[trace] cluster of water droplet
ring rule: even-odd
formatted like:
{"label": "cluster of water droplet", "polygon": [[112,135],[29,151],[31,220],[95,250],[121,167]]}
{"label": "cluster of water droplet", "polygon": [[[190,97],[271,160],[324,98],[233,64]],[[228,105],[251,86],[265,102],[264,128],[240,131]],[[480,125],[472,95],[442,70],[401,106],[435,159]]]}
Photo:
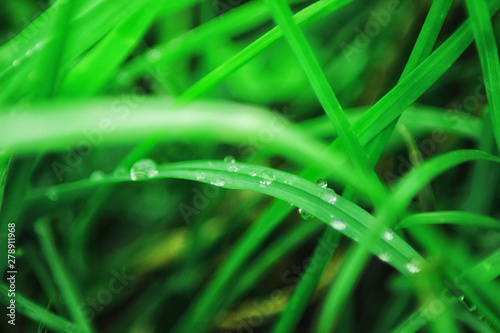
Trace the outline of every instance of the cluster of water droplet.
{"label": "cluster of water droplet", "polygon": [[144,179],[153,178],[158,174],[157,167],[156,163],[153,160],[149,159],[141,159],[134,164],[130,171],[130,173],[131,179],[135,181]]}

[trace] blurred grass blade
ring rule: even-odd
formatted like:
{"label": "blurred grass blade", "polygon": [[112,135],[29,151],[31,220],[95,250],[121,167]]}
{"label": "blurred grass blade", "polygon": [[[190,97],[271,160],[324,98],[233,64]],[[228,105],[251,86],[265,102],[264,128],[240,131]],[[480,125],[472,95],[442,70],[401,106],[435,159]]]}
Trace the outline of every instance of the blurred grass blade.
{"label": "blurred grass blade", "polygon": [[[316,249],[312,260],[315,264],[308,265],[306,270],[280,317],[276,325],[273,330],[274,333],[286,333],[295,331],[302,315],[308,306],[307,300],[310,300],[320,281],[322,275],[340,240],[340,234],[333,229],[327,229],[323,234]],[[325,249],[323,244],[331,245]]]}
{"label": "blurred grass blade", "polygon": [[338,100],[330,86],[325,75],[303,33],[296,24],[293,19],[292,12],[284,0],[266,0],[270,7],[276,21],[282,29],[284,35],[299,61],[306,74],[317,97],[338,133],[340,139],[359,174],[367,182],[372,182],[374,187],[379,187],[378,192],[371,198],[375,203],[380,201],[384,197],[383,188],[369,164],[368,157],[346,117]]}
{"label": "blurred grass blade", "polygon": [[[282,32],[277,26],[260,37],[244,49],[202,78],[182,94],[179,98],[179,102],[189,102],[197,99],[229,75],[247,63],[272,45],[284,36]],[[322,0],[316,2],[294,15],[294,20],[299,26],[306,25],[318,20],[340,8],[345,4],[353,0]]]}
{"label": "blurred grass blade", "polygon": [[456,150],[436,157],[422,164],[408,173],[406,177],[402,178],[395,187],[393,195],[391,197],[391,211],[393,216],[398,216],[406,207],[411,201],[414,196],[428,183],[434,178],[440,174],[460,164],[471,161],[482,160],[490,161],[500,163],[500,158],[484,152],[475,150]]}
{"label": "blurred grass blade", "polygon": [[467,226],[472,226],[496,229],[500,228],[500,221],[487,216],[478,214],[459,211],[440,211],[438,212],[433,212],[414,214],[406,217],[396,226],[399,228],[406,228],[426,224],[449,224]]}
{"label": "blurred grass blade", "polygon": [[[333,152],[325,153],[326,145],[309,136],[298,127],[277,114],[255,107],[226,102],[200,102],[185,106],[174,106],[170,100],[163,98],[152,98],[138,97],[133,108],[124,101],[107,99],[86,103],[72,103],[62,102],[58,104],[42,105],[35,107],[18,118],[2,112],[0,116],[0,142],[5,150],[20,153],[65,149],[68,145],[75,146],[80,143],[93,147],[101,144],[134,143],[139,140],[151,137],[151,133],[161,133],[162,140],[184,140],[194,142],[214,142],[239,144],[268,127],[275,135],[266,148],[271,152],[289,158],[302,165],[313,159],[322,161],[322,170],[334,172],[337,180],[351,184],[363,194],[374,190],[366,184],[361,185],[353,174],[343,166],[342,161],[346,159]],[[68,170],[53,169],[61,176]]]}
{"label": "blurred grass blade", "polygon": [[39,237],[45,257],[53,275],[54,279],[64,298],[69,313],[75,322],[82,331],[86,333],[90,333],[94,331],[90,325],[80,305],[82,301],[78,290],[73,279],[65,268],[62,260],[56,250],[53,238],[49,229],[48,220],[40,219],[35,224],[35,230]]}
{"label": "blurred grass blade", "polygon": [[162,4],[162,1],[151,1],[144,5],[130,16],[124,20],[93,48],[84,57],[67,75],[61,86],[59,93],[64,96],[90,96],[100,91],[110,79],[120,65],[129,55],[140,41],[152,23]]}
{"label": "blurred grass blade", "polygon": [[466,0],[467,7],[470,15],[472,27],[478,51],[482,69],[485,79],[486,89],[492,121],[494,134],[497,144],[497,146],[500,150],[500,61],[498,53],[498,48],[495,37],[488,7],[485,0]]}
{"label": "blurred grass blade", "polygon": [[[53,331],[62,333],[71,332],[79,333],[80,332],[85,332],[74,324],[65,319],[58,316],[29,300],[16,290],[16,311],[17,311],[35,322],[43,323],[43,326]],[[1,282],[0,285],[2,304],[10,304],[10,298],[8,297],[9,291],[9,287]]]}

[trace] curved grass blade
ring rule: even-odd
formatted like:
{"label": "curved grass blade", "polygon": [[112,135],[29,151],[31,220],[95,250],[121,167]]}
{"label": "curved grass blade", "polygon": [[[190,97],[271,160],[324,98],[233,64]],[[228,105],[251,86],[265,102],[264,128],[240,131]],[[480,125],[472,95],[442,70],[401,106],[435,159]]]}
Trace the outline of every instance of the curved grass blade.
{"label": "curved grass blade", "polygon": [[480,160],[490,161],[500,163],[500,158],[484,152],[475,150],[457,150],[441,155],[422,164],[408,173],[406,177],[402,178],[394,188],[394,192],[390,199],[391,203],[391,211],[393,216],[397,216],[402,213],[411,200],[427,183],[440,174],[460,164],[471,161]]}
{"label": "curved grass blade", "polygon": [[91,146],[101,144],[132,143],[151,136],[151,133],[158,133],[163,140],[184,140],[194,142],[205,141],[240,144],[265,129],[274,133],[274,138],[266,148],[271,152],[291,159],[300,164],[313,160],[321,161],[322,170],[334,171],[336,180],[351,184],[362,193],[369,193],[374,190],[365,184],[361,185],[355,176],[348,171],[341,162],[344,158],[332,152],[325,153],[326,147],[323,143],[309,136],[298,127],[277,114],[258,108],[232,103],[195,103],[188,106],[174,106],[168,99],[139,97],[132,106],[119,100],[102,100],[84,104],[64,103],[39,106],[24,114],[21,118],[13,117],[3,112],[0,116],[0,142],[5,150],[20,153],[25,153],[48,150],[61,150],[70,145],[84,144]]}
{"label": "curved grass blade", "polygon": [[[346,199],[318,186],[314,183],[285,172],[265,167],[243,163],[229,163],[217,161],[195,161],[193,162],[181,162],[158,166],[156,178],[173,178],[193,180],[209,184],[214,184],[230,189],[250,190],[272,196],[304,209],[317,218],[329,225],[333,223],[333,227],[353,240],[357,241],[370,229],[374,219],[370,214]],[[377,256],[385,251],[391,256],[389,263],[404,274],[409,274],[405,267],[409,260],[420,256],[408,244],[392,232],[389,240],[382,234],[377,236],[378,240],[369,246]],[[85,188],[94,187],[98,184],[105,184],[132,180],[129,175],[106,175],[100,183],[88,179],[76,182],[53,186],[49,188],[33,190],[30,196],[31,201],[37,198],[45,198],[48,190],[61,196],[71,192],[77,192]],[[238,171],[233,171],[235,166]]]}
{"label": "curved grass blade", "polygon": [[459,211],[441,211],[437,212],[432,212],[415,214],[405,217],[397,226],[397,228],[407,228],[420,225],[429,224],[448,224],[468,226],[473,226],[496,229],[500,227],[500,221],[497,220],[485,215]]}
{"label": "curved grass blade", "polygon": [[[334,284],[327,296],[317,328],[317,332],[327,331],[334,323],[340,312],[341,308],[354,286],[357,280],[352,277],[359,277],[369,258],[366,242],[370,242],[382,228],[389,226],[394,224],[394,219],[402,213],[410,202],[412,198],[418,194],[432,179],[441,173],[455,166],[465,162],[484,159],[485,160],[500,162],[500,158],[480,151],[466,150],[462,151],[454,151],[440,156],[426,162],[411,171],[396,185],[393,193],[382,209],[377,215],[376,221],[363,241],[359,242],[355,248],[351,248],[346,254],[343,267],[340,271]],[[406,268],[415,273],[420,271],[422,264],[417,261]],[[334,320],[330,319],[333,315]]]}

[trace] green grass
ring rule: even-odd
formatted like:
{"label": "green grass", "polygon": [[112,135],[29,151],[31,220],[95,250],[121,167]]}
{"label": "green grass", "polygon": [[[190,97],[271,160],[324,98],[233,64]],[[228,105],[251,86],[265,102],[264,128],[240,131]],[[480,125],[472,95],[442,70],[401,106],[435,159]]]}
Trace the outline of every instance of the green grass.
{"label": "green grass", "polygon": [[[7,237],[15,222],[15,269],[5,254],[0,266],[6,272],[0,284],[0,299],[5,306],[16,300],[16,326],[9,324],[7,315],[0,323],[1,331],[16,332],[416,332],[500,332],[500,192],[499,54],[498,50],[500,0],[439,0],[420,2],[327,0],[203,1],[199,0],[149,1],[74,0],[42,2],[25,0],[1,4],[0,89],[0,220],[2,249],[8,254]],[[15,299],[8,278],[16,270]]]}

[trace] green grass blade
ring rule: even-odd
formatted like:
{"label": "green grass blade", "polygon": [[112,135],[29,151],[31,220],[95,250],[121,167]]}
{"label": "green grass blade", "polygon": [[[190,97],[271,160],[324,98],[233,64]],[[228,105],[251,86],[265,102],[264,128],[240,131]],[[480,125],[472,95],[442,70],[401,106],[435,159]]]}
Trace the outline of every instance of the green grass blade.
{"label": "green grass blade", "polygon": [[464,274],[477,277],[486,281],[492,281],[500,275],[500,250],[493,253],[479,263],[475,266],[469,271]]}
{"label": "green grass blade", "polygon": [[[239,144],[251,136],[259,133],[263,129],[273,129],[274,137],[266,148],[270,152],[289,158],[302,165],[319,158],[323,170],[333,171],[337,180],[351,184],[363,194],[373,190],[366,184],[360,185],[356,176],[348,172],[340,162],[346,158],[332,152],[325,153],[326,145],[309,136],[298,127],[277,114],[259,108],[233,103],[221,102],[213,103],[209,102],[197,103],[186,106],[175,106],[166,98],[141,98],[135,110],[116,100],[102,100],[89,103],[62,103],[49,106],[40,105],[22,115],[22,121],[5,113],[0,114],[0,141],[5,149],[19,153],[33,152],[39,150],[63,150],[68,145],[76,145],[84,140],[86,145],[99,144],[133,143],[151,136],[151,133],[162,133],[163,140],[184,140],[193,142],[208,141]],[[58,171],[64,174],[65,169]]]}
{"label": "green grass blade", "polygon": [[432,2],[432,4],[428,14],[420,32],[414,47],[406,64],[401,77],[404,78],[430,55],[434,47],[445,20],[452,4],[453,0],[437,0]]}
{"label": "green grass blade", "polygon": [[468,226],[473,226],[496,229],[500,227],[500,221],[484,215],[459,211],[441,211],[437,212],[433,212],[414,214],[406,217],[398,224],[398,228],[406,228],[426,224],[448,224]]}
{"label": "green grass blade", "polygon": [[[182,162],[159,166],[157,178],[174,178],[194,180],[209,184],[214,183],[222,183],[224,188],[256,191],[282,200],[304,209],[328,225],[335,219],[347,222],[346,228],[338,230],[355,241],[359,241],[362,236],[371,228],[374,218],[363,209],[341,196],[335,195],[337,201],[333,205],[325,201],[326,196],[331,197],[333,193],[309,181],[282,171],[260,166],[243,163],[229,163],[217,161],[197,161],[193,162]],[[383,234],[379,234],[376,241],[370,244],[371,249],[377,256],[385,251],[391,256],[390,264],[403,273],[407,273],[405,266],[412,257],[419,257],[417,253],[397,235],[391,234],[391,241],[386,241]],[[63,195],[101,184],[105,184],[131,180],[130,175],[106,175],[100,183],[87,179],[81,181],[53,186],[49,189],[45,188],[34,190],[30,196],[31,200],[38,199],[46,199],[47,190]],[[228,170],[231,166],[237,166],[237,172]],[[265,179],[271,179],[267,185]]]}
{"label": "green grass blade", "polygon": [[47,220],[40,220],[35,223],[35,230],[39,237],[43,251],[56,283],[64,297],[69,313],[75,322],[83,332],[90,333],[94,331],[90,325],[80,305],[82,302],[78,289],[64,266],[63,262],[56,250],[53,238],[51,234]]}
{"label": "green grass blade", "polygon": [[491,115],[494,135],[497,143],[497,147],[500,147],[500,61],[498,53],[498,48],[495,37],[492,24],[490,18],[490,13],[487,4],[484,0],[467,0],[466,3],[470,15],[472,28],[474,35],[480,59],[481,65],[485,79],[486,89]]}
{"label": "green grass blade", "polygon": [[[58,316],[49,311],[26,298],[20,293],[16,291],[15,301],[16,299],[16,311],[17,311],[35,322],[43,323],[43,326],[56,332],[64,333],[69,331],[74,332],[85,332],[74,324],[65,319]],[[6,305],[10,304],[10,298],[8,297],[9,291],[9,287],[1,282],[0,287],[2,303]]]}
{"label": "green grass blade", "polygon": [[235,286],[231,290],[225,301],[225,308],[229,305],[236,299],[253,287],[266,272],[270,268],[280,259],[307,242],[323,228],[320,224],[312,223],[304,223],[306,224],[301,224],[277,240],[271,245],[250,264],[244,275],[237,281]]}
{"label": "green grass blade", "polygon": [[146,3],[129,17],[123,21],[115,28],[86,55],[67,75],[61,86],[59,93],[65,96],[90,96],[100,91],[109,80],[120,65],[133,50],[152,23],[161,5],[161,1],[155,1]]}
{"label": "green grass blade", "polygon": [[[197,82],[182,94],[179,98],[179,102],[189,102],[197,99],[229,75],[261,53],[283,37],[282,31],[278,28],[274,28],[260,37],[233,57],[208,74]],[[300,26],[309,24],[320,19],[328,14],[333,12],[352,0],[323,0],[316,2],[294,15],[295,22]]]}
{"label": "green grass blade", "polygon": [[340,140],[344,146],[356,169],[365,180],[379,186],[379,192],[372,199],[383,197],[383,189],[378,179],[369,164],[368,157],[359,141],[346,117],[338,100],[331,88],[324,73],[304,35],[296,24],[293,19],[292,12],[284,0],[267,0],[276,21],[282,29],[284,35],[299,61],[306,74],[317,97],[338,133]]}
{"label": "green grass blade", "polygon": [[457,150],[439,156],[424,163],[411,171],[395,186],[393,195],[391,197],[392,204],[391,211],[394,216],[399,215],[406,207],[410,203],[412,198],[428,183],[434,178],[440,174],[462,163],[479,160],[484,160],[499,163],[500,158],[481,151],[473,150]]}
{"label": "green grass blade", "polygon": [[[340,239],[340,234],[332,229],[327,229],[323,234],[318,246],[316,248],[311,261],[316,264],[308,266],[297,287],[273,330],[274,333],[284,333],[296,331],[296,328],[308,304],[307,300],[310,300],[320,281],[320,279],[328,263],[336,248]],[[321,244],[332,244],[325,249]]]}
{"label": "green grass blade", "polygon": [[[400,80],[407,77],[409,73],[418,67],[431,53],[448,12],[452,4],[452,0],[437,0],[432,2],[431,7],[418,37],[409,59],[404,69]],[[368,148],[370,150],[373,161],[371,166],[375,165],[383,150],[386,145],[391,133],[393,132],[400,117],[398,117],[382,132],[374,139],[369,143]]]}
{"label": "green grass blade", "polygon": [[147,74],[149,68],[156,68],[163,63],[174,63],[179,60],[190,55],[196,55],[201,53],[206,45],[212,38],[229,38],[241,33],[262,23],[270,17],[267,8],[263,2],[259,1],[250,1],[226,13],[220,18],[213,19],[187,32],[164,43],[157,45],[151,50],[143,54],[137,56],[124,66],[124,67],[117,75],[117,77],[126,77],[131,81],[137,79],[138,75]]}
{"label": "green grass blade", "polygon": [[40,63],[37,67],[41,70],[37,73],[39,90],[37,92],[39,98],[53,97],[58,85],[58,76],[60,71],[61,59],[67,44],[67,32],[70,20],[73,15],[74,9],[76,5],[74,0],[67,1],[60,1],[59,9],[56,18],[54,18],[50,31],[52,38],[47,44],[40,56]]}

